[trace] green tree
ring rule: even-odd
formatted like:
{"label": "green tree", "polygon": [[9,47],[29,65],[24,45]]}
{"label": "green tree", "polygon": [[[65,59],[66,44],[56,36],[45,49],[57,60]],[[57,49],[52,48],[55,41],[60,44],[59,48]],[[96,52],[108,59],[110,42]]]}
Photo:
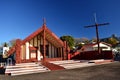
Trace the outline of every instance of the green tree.
{"label": "green tree", "polygon": [[4,47],[8,47],[9,46],[7,42],[6,41],[3,45]]}
{"label": "green tree", "polygon": [[87,44],[89,43],[89,39],[85,37],[81,38],[81,41],[86,44]]}
{"label": "green tree", "polygon": [[117,39],[116,39],[112,37],[113,38],[109,38],[108,41],[108,43],[112,45],[113,47],[118,43]]}
{"label": "green tree", "polygon": [[92,42],[97,42],[97,38],[92,38]]}
{"label": "green tree", "polygon": [[68,35],[69,36],[62,36],[59,38],[63,41],[66,41],[70,48],[71,49],[73,49],[74,45],[74,38],[73,37]]}
{"label": "green tree", "polygon": [[16,39],[13,39],[9,41],[10,48],[11,47],[13,47],[16,43]]}
{"label": "green tree", "polygon": [[77,44],[74,46],[78,48],[76,49],[80,49],[86,44],[81,43]]}
{"label": "green tree", "polygon": [[89,44],[89,39],[85,37],[81,37],[83,38],[75,38],[75,47],[79,49],[86,44]]}
{"label": "green tree", "polygon": [[6,42],[2,43],[1,42],[0,46],[4,47],[8,47],[10,45]]}

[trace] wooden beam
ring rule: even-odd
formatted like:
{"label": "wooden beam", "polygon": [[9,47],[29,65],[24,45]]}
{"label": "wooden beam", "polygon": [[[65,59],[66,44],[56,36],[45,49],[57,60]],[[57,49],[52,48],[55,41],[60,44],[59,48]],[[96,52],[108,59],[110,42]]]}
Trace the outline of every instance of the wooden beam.
{"label": "wooden beam", "polygon": [[[45,31],[45,27],[44,27],[43,34],[43,60],[46,61],[46,38]],[[45,26],[46,25],[42,25],[44,26]]]}

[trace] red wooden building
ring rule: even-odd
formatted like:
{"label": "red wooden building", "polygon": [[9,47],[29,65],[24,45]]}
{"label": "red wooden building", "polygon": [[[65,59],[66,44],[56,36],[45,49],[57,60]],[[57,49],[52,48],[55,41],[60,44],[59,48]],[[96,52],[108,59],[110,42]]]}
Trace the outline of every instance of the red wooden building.
{"label": "red wooden building", "polygon": [[17,39],[16,42],[15,46],[10,49],[7,54],[7,56],[9,56],[13,55],[14,57],[14,59],[16,63],[29,62],[38,61],[45,60],[43,61],[52,60],[63,60],[67,59],[67,54],[68,52],[66,42],[61,41],[53,32],[48,29],[45,23],[43,23],[42,27],[37,30],[23,40]]}

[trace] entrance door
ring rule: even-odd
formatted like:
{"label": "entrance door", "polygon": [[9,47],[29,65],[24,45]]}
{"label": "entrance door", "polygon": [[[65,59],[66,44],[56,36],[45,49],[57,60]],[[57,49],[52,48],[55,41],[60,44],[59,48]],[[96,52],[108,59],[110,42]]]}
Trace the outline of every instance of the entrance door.
{"label": "entrance door", "polygon": [[[46,57],[49,58],[49,45],[46,45]],[[44,46],[42,45],[40,45],[40,51],[42,54],[43,56],[44,54]]]}

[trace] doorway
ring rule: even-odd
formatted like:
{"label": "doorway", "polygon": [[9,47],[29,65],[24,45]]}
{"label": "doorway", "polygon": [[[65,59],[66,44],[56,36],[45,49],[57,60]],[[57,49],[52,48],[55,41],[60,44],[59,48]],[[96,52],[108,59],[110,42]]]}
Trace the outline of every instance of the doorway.
{"label": "doorway", "polygon": [[[47,47],[46,48],[46,58],[49,58],[49,45],[44,46]],[[40,45],[40,51],[43,56],[44,54],[44,47],[43,45]]]}

